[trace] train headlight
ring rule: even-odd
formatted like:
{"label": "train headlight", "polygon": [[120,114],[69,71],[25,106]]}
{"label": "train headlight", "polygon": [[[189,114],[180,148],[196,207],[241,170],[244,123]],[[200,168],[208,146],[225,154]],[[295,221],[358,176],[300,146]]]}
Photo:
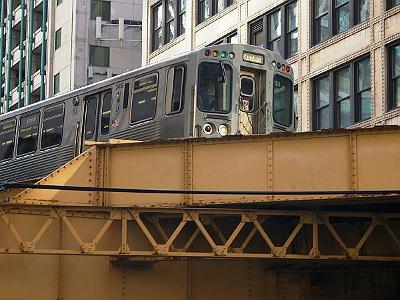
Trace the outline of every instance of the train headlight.
{"label": "train headlight", "polygon": [[225,136],[228,135],[229,130],[227,126],[228,125],[222,124],[218,127],[218,131],[221,136]]}
{"label": "train headlight", "polygon": [[212,124],[208,123],[207,123],[203,125],[203,132],[207,135],[211,135],[213,132],[213,128]]}

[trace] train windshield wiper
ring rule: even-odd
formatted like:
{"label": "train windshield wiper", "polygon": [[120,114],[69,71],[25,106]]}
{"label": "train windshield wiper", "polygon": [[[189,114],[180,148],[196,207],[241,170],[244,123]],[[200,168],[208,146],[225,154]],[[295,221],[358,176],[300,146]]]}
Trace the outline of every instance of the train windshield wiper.
{"label": "train windshield wiper", "polygon": [[227,78],[226,73],[225,66],[223,61],[220,61],[221,69],[222,69],[223,83],[225,84],[227,82]]}

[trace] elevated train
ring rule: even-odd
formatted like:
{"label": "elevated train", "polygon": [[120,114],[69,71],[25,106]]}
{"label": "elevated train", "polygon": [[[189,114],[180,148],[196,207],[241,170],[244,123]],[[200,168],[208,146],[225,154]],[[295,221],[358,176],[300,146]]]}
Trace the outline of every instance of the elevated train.
{"label": "elevated train", "polygon": [[268,50],[255,46],[226,44],[212,46],[187,53],[162,62],[140,68],[112,78],[9,112],[0,116],[0,181],[11,182],[39,178],[43,177],[84,151],[86,141],[106,141],[110,139],[147,140],[192,137],[219,137],[227,135],[267,134],[273,132],[294,131],[293,88],[293,73],[289,65],[278,55]]}

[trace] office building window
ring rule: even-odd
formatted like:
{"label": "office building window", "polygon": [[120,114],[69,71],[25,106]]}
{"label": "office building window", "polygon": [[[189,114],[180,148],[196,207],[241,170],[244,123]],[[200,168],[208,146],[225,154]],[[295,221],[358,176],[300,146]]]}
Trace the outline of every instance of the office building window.
{"label": "office building window", "polygon": [[98,46],[92,46],[92,44],[89,48],[89,64],[90,66],[109,67],[110,63],[109,64],[110,58],[110,48],[106,47]]}
{"label": "office building window", "polygon": [[391,110],[400,107],[400,43],[398,43],[393,45],[388,48],[388,83],[389,87],[388,94],[388,110]]}
{"label": "office building window", "polygon": [[297,1],[293,1],[284,4],[271,12],[254,21],[250,25],[250,44],[260,46],[269,49],[278,53],[283,57],[288,58],[294,56],[298,50],[298,28],[297,5]]}
{"label": "office building window", "polygon": [[185,33],[186,19],[186,0],[163,0],[152,7],[152,49],[153,51],[168,43],[177,37]]}
{"label": "office building window", "polygon": [[58,73],[54,76],[53,87],[54,95],[58,93],[59,93],[60,89],[60,73]]}
{"label": "office building window", "polygon": [[62,5],[63,0],[57,0],[56,3],[56,4],[58,7],[61,3]]}
{"label": "office building window", "polygon": [[369,10],[369,0],[313,0],[313,45],[323,42],[333,36],[347,30],[353,26],[364,21],[368,20],[370,15]]}
{"label": "office building window", "polygon": [[220,12],[234,3],[234,0],[198,0],[197,5],[198,3],[198,24],[199,24],[208,19],[214,15]]}
{"label": "office building window", "polygon": [[387,0],[386,3],[386,8],[389,9],[393,8],[395,6],[400,4],[400,0]]}
{"label": "office building window", "polygon": [[95,18],[100,16],[103,21],[110,21],[111,17],[111,3],[110,1],[98,0],[91,0],[91,10],[90,15],[92,20],[93,20],[97,19]]}
{"label": "office building window", "polygon": [[56,51],[59,47],[60,49],[61,43],[61,28],[57,30],[55,34],[55,49]]}
{"label": "office building window", "polygon": [[217,45],[227,43],[237,44],[238,43],[238,39],[237,32],[235,29],[235,31],[228,34],[219,39],[209,45]]}
{"label": "office building window", "polygon": [[350,63],[324,74],[318,78],[314,80],[314,99],[313,122],[313,128],[317,130],[332,128],[345,128],[355,123],[369,119],[371,116],[371,84],[370,61],[369,57],[367,57]]}

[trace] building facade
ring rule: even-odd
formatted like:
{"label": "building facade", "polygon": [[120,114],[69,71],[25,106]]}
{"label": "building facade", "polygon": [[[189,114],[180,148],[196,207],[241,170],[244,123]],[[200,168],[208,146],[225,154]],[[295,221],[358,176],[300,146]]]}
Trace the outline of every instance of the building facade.
{"label": "building facade", "polygon": [[400,125],[400,0],[288,0],[284,1],[260,0],[145,0],[143,25],[150,34],[143,37],[143,64],[149,64],[195,48],[218,43],[249,43],[277,51],[292,64],[295,75],[298,118],[298,130],[303,131],[326,129],[330,128],[363,127],[378,125]]}
{"label": "building facade", "polygon": [[0,55],[3,59],[0,72],[2,86],[0,112],[3,113],[47,98],[61,92],[65,92],[127,71],[141,66],[141,36],[142,4],[141,0],[1,0],[1,29]]}

